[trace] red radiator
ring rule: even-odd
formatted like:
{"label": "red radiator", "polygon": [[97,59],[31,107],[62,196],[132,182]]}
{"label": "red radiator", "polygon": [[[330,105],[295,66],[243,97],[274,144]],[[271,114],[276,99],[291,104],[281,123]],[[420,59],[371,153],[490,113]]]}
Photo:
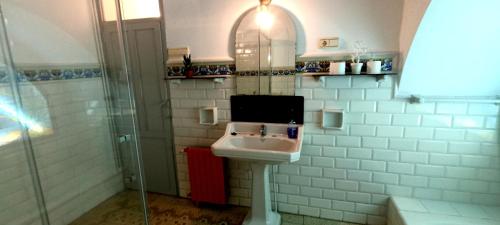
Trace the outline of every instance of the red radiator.
{"label": "red radiator", "polygon": [[214,156],[212,153],[210,148],[194,147],[189,147],[185,149],[187,157],[191,190],[191,199],[196,202],[202,202],[220,204],[226,204],[227,200],[225,175],[224,168],[224,158]]}

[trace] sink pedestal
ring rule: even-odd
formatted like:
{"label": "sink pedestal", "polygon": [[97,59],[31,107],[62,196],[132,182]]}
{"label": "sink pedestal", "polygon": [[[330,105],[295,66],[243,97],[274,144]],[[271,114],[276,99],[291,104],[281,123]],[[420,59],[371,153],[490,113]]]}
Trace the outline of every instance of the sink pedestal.
{"label": "sink pedestal", "polygon": [[251,212],[248,214],[243,223],[243,225],[281,225],[281,219],[279,214],[272,211],[271,204],[270,188],[269,179],[269,165],[264,163],[255,162],[251,163],[253,184],[252,187],[252,203]]}
{"label": "sink pedestal", "polygon": [[[251,211],[244,220],[243,225],[280,225],[281,221],[281,216],[277,213],[272,211],[271,204],[271,197],[269,179],[269,165],[295,162],[299,160],[301,151],[303,134],[303,125],[298,125],[298,134],[296,139],[288,138],[288,124],[244,122],[230,122],[227,125],[225,134],[211,146],[213,154],[220,157],[225,157],[237,160],[244,160],[250,162],[253,173],[252,192],[252,204]],[[267,131],[267,135],[261,136],[259,132],[264,127]]]}

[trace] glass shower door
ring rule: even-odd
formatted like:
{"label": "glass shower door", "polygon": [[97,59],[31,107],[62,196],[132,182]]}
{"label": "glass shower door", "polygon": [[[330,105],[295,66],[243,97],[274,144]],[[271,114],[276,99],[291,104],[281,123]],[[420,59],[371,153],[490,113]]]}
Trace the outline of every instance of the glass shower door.
{"label": "glass shower door", "polygon": [[[118,127],[114,121],[118,112],[111,103],[114,89],[110,88],[108,64],[104,63],[101,50],[95,6],[91,1],[83,0],[75,1],[59,0],[43,1],[21,0],[0,0],[6,25],[2,40],[6,43],[2,47],[3,58],[12,59],[10,70],[0,71],[0,92],[7,108],[2,105],[1,110],[7,111],[7,116],[0,114],[1,143],[0,152],[0,224],[147,224],[145,196],[140,150],[136,141],[134,104],[128,79],[121,80],[120,94],[127,97],[120,99],[120,118],[126,128]],[[125,185],[130,177],[123,171],[124,154],[130,155],[137,185],[131,190]],[[127,65],[123,62],[116,71],[127,77]],[[126,52],[122,44],[118,50],[120,58],[125,58]],[[120,22],[115,22],[119,31]],[[118,42],[123,37],[118,35]],[[11,81],[8,85],[4,80]]]}
{"label": "glass shower door", "polygon": [[30,143],[22,140],[28,136],[30,132],[38,134],[41,130],[41,126],[20,109],[22,103],[18,93],[25,90],[20,90],[16,83],[13,65],[8,42],[5,31],[5,23],[2,10],[0,7],[0,44],[1,48],[0,55],[0,224],[48,224],[48,218],[45,207],[44,199],[41,190],[40,181],[37,173],[35,160],[33,160],[33,152],[25,146]]}

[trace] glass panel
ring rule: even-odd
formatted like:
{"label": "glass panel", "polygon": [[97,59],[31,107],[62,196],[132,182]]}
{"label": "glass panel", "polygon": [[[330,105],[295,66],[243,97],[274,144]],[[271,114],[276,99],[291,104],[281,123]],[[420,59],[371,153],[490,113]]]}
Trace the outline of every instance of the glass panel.
{"label": "glass panel", "polygon": [[[135,127],[140,135],[135,140],[134,144],[140,146],[141,153],[122,151],[130,161],[124,161],[124,171],[134,172],[132,177],[138,176],[137,171],[144,171],[143,176],[147,184],[145,188],[152,199],[162,195],[177,195],[177,181],[175,169],[175,161],[171,127],[170,103],[168,99],[165,78],[165,57],[166,49],[164,45],[165,41],[163,37],[164,31],[162,18],[143,18],[134,20],[122,20],[118,29],[118,35],[122,35],[122,39],[116,39],[114,33],[113,22],[104,21],[103,32],[107,32],[103,46],[107,62],[126,63],[127,73],[122,73],[113,66],[109,67],[111,76],[110,82],[116,84],[112,86],[120,90],[127,90],[129,95],[113,96],[114,101],[119,102],[129,98],[132,102],[132,108],[122,107],[120,111],[131,111],[135,114],[125,114],[122,116],[132,116],[137,122]],[[126,52],[125,57],[116,58],[113,47],[117,43],[123,45]],[[131,179],[127,186],[132,190],[136,189],[142,179]],[[118,11],[122,12],[122,17],[126,18],[127,9],[124,1],[117,1],[122,3]],[[120,129],[126,130],[131,128],[120,120],[115,120]],[[123,91],[114,91],[114,93],[126,93]],[[158,12],[160,4],[156,4]],[[123,40],[122,44],[115,40]],[[143,165],[139,164],[133,162],[143,162]],[[122,86],[129,83],[128,87]],[[156,218],[150,218],[151,222]],[[139,170],[135,167],[143,168]],[[120,82],[124,80],[129,82]]]}
{"label": "glass panel", "polygon": [[[42,224],[42,219],[39,213],[44,210],[38,208],[38,203],[33,176],[30,170],[30,163],[21,137],[22,129],[18,124],[23,118],[16,113],[16,105],[12,90],[4,78],[0,84],[0,180],[0,224],[19,225],[38,224]],[[5,72],[1,71],[0,77],[5,76]]]}
{"label": "glass panel", "polygon": [[[174,152],[169,110],[169,104],[165,82],[165,74],[164,55],[165,51],[163,35],[162,18],[144,18],[135,20],[122,20],[120,24],[123,43],[126,54],[121,63],[126,62],[127,74],[114,72],[117,76],[112,78],[111,82],[117,83],[118,81],[127,79],[130,86],[126,88],[118,85],[113,85],[121,90],[129,90],[130,96],[116,96],[120,99],[128,98],[133,102],[132,106],[133,116],[137,123],[138,136],[135,143],[140,146],[140,154],[130,154],[130,163],[124,163],[124,170],[139,171],[133,167],[140,167],[147,185],[145,188],[153,199],[158,194],[177,195],[177,189]],[[122,18],[127,18],[127,1],[120,1],[120,10]],[[127,185],[132,190],[138,186],[137,182],[144,179],[135,179]],[[121,129],[128,129],[127,124],[118,120]],[[159,1],[156,0],[156,9],[159,13],[160,6]],[[103,47],[108,48],[114,43],[106,42]],[[143,162],[144,165],[136,165],[132,162]],[[107,61],[115,60],[110,57],[106,55]],[[143,2],[140,0],[135,0],[135,2]],[[106,50],[108,54],[113,51]]]}
{"label": "glass panel", "polygon": [[[148,18],[155,18],[160,17],[160,9],[158,0],[121,0],[120,2],[122,17],[123,20],[139,19]],[[102,2],[103,16],[105,21],[117,21],[116,6],[115,0],[103,0]]]}
{"label": "glass panel", "polygon": [[[128,79],[118,80],[116,84],[110,82],[109,66],[116,66],[117,73],[126,78],[126,63],[115,63],[103,64],[101,53],[99,33],[100,29],[95,16],[96,11],[91,1],[69,1],[61,0],[43,1],[21,0],[2,0],[1,3],[8,21],[7,34],[10,39],[21,99],[24,104],[22,109],[25,114],[21,118],[29,129],[31,149],[37,166],[35,170],[40,174],[41,186],[50,224],[109,224],[118,222],[124,224],[146,224],[142,176],[139,157],[129,157],[130,171],[124,170],[122,166],[122,153],[127,152],[131,156],[139,154],[135,140],[134,110],[130,93]],[[122,43],[119,27],[120,23],[115,21],[116,43]],[[123,45],[118,45],[116,50],[117,58],[122,59],[125,53]],[[112,116],[118,116],[123,126],[116,126]],[[135,181],[136,185],[133,191],[129,191],[128,181]],[[113,96],[122,96],[111,104]],[[114,84],[121,88],[111,88]],[[118,204],[125,200],[128,204]]]}
{"label": "glass panel", "polygon": [[[119,137],[129,140],[118,144],[118,149],[120,153],[122,161],[122,168],[127,195],[122,196],[123,199],[135,206],[131,209],[135,213],[142,211],[146,214],[147,208],[147,199],[144,179],[144,172],[138,131],[137,110],[135,105],[134,84],[133,76],[131,67],[130,51],[128,43],[127,24],[124,18],[129,19],[133,19],[123,14],[132,3],[137,4],[132,1],[117,1],[111,5],[118,7],[110,11],[119,12],[115,15],[113,20],[108,20],[106,14],[106,7],[109,7],[109,1],[102,1],[98,4],[100,15],[99,20],[100,34],[100,42],[104,58],[106,62],[105,70],[107,75],[105,80],[108,84],[110,96],[110,109],[114,126],[114,131]],[[136,218],[126,218],[124,222],[131,223],[148,224],[147,217],[140,221]],[[156,8],[159,14],[158,2]]]}
{"label": "glass panel", "polygon": [[44,133],[42,125],[22,111],[17,106],[20,104],[16,86],[12,79],[14,75],[11,65],[11,56],[8,47],[8,41],[5,35],[3,13],[0,16],[0,44],[1,48],[0,55],[0,224],[19,225],[31,224],[35,225],[42,224],[46,219],[45,209],[43,205],[43,197],[40,191],[40,186],[35,172],[32,168],[34,160],[30,160],[30,149],[25,148],[25,144],[22,140],[23,133],[25,136],[28,130],[23,128],[22,124],[34,134]]}

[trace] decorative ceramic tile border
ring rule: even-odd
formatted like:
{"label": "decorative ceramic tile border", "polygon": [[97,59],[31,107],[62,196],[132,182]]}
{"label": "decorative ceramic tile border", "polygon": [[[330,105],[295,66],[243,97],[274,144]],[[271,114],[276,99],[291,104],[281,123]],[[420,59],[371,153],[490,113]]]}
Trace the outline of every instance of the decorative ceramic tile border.
{"label": "decorative ceramic tile border", "polygon": [[[194,76],[213,75],[231,75],[235,74],[236,70],[236,66],[233,61],[229,63],[227,62],[221,62],[219,63],[193,63]],[[184,76],[184,66],[181,64],[173,64],[167,66],[166,70],[167,76]]]}
{"label": "decorative ceramic tile border", "polygon": [[[348,56],[341,56],[303,57],[297,57],[295,66],[295,70],[291,69],[281,69],[270,71],[244,71],[240,72],[236,71],[236,66],[234,62],[201,62],[193,63],[194,72],[194,76],[213,75],[226,75],[249,76],[255,76],[259,75],[262,76],[294,75],[299,73],[314,72],[314,73],[321,72],[329,72],[329,65],[331,61],[346,61],[346,72],[351,72]],[[397,54],[387,54],[385,55],[380,55],[372,58],[372,60],[378,60],[382,61],[382,71],[389,72],[394,70],[393,66],[397,59]],[[167,66],[166,70],[167,76],[183,76],[184,72],[184,66],[181,64],[172,64]],[[366,62],[369,61],[365,59],[360,61],[364,63],[362,68],[362,72],[366,71]]]}
{"label": "decorative ceramic tile border", "polygon": [[235,72],[236,75],[241,76],[258,76],[256,75],[263,76],[280,76],[295,75],[296,73],[296,71],[292,69],[278,69],[280,70],[266,71],[260,71],[260,73],[259,75],[259,71],[247,71]]}
{"label": "decorative ceramic tile border", "polygon": [[[98,66],[81,66],[74,65],[70,66],[41,66],[37,67],[35,66],[23,67],[17,68],[16,75],[17,82],[51,81],[56,80],[63,80],[78,79],[91,78],[102,77],[102,69]],[[8,83],[10,78],[7,73],[5,69],[0,69],[0,83]]]}
{"label": "decorative ceramic tile border", "polygon": [[[247,71],[237,72],[235,63],[208,63],[200,62],[193,65],[194,72],[194,76],[213,75],[226,75],[249,76],[255,76],[259,75],[262,76],[267,76],[271,75],[275,76],[280,75],[293,75],[296,73],[294,69],[282,69],[271,71],[260,71],[260,75],[258,70],[252,71]],[[173,65],[167,65],[167,76],[183,76],[184,72],[184,66],[180,64]]]}

